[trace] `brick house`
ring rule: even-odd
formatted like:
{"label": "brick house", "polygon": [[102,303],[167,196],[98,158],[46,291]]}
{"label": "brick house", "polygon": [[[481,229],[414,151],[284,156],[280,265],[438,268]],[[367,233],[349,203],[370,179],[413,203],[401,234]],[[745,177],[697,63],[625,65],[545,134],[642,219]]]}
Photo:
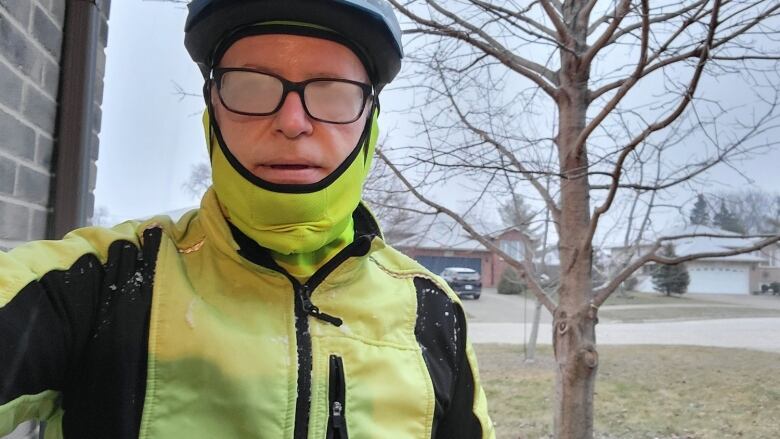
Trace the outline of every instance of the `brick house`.
{"label": "brick house", "polygon": [[[67,231],[86,224],[92,215],[100,123],[110,0],[0,0],[0,250],[7,250],[29,240],[59,238]],[[27,422],[5,439],[42,437],[42,429],[36,424]]]}
{"label": "brick house", "polygon": [[[508,266],[504,259],[488,250],[479,242],[469,237],[461,227],[446,217],[440,217],[430,223],[423,226],[414,234],[394,243],[394,247],[411,257],[436,274],[440,274],[445,267],[461,267],[472,268],[481,274],[483,287],[492,288],[497,286],[504,271]],[[521,231],[514,227],[506,228],[488,225],[482,228],[493,232],[483,232],[489,239],[498,244],[502,251],[518,259],[523,259],[524,249]],[[547,276],[557,277],[557,259],[551,251],[545,258]],[[535,261],[538,269],[540,258],[536,256]]]}
{"label": "brick house", "polygon": [[85,225],[92,214],[101,114],[101,108],[110,0],[0,0],[0,249],[8,249],[29,240],[61,237],[68,230]]}

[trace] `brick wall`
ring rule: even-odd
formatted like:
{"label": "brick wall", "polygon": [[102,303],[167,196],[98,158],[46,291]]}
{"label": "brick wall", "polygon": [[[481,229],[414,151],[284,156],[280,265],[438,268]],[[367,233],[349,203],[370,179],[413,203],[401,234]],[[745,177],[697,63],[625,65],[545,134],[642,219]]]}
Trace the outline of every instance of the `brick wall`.
{"label": "brick wall", "polygon": [[[0,250],[8,249],[28,240],[49,238],[47,230],[52,211],[50,200],[54,179],[53,171],[57,150],[57,135],[56,128],[62,45],[66,6],[71,0],[0,0]],[[90,199],[94,188],[102,101],[110,0],[99,0],[98,4],[102,13],[99,50],[97,61],[97,81],[93,108],[94,124],[91,144]],[[39,429],[36,423],[25,423],[6,439],[25,439],[38,437]]]}
{"label": "brick wall", "polygon": [[[111,0],[97,0],[101,14],[100,34],[99,49],[97,54],[96,69],[97,71],[93,107],[93,129],[91,137],[90,147],[91,163],[90,168],[88,212],[86,213],[86,217],[91,219],[94,215],[94,191],[96,183],[97,171],[97,167],[96,163],[99,155],[99,135],[101,131],[102,111],[102,107],[106,61],[106,55],[105,50],[108,43],[108,20],[110,13]],[[60,0],[49,0],[52,1],[62,1]]]}
{"label": "brick wall", "polygon": [[[56,127],[62,44],[67,0],[0,0],[0,249],[7,249],[29,240],[48,238],[47,228],[51,214],[51,196],[53,177],[53,165],[56,159],[57,139]],[[91,183],[94,188],[101,110],[107,29],[110,0],[98,1],[102,12],[101,41],[97,64],[98,76],[94,106],[95,122],[91,151],[93,161]]]}

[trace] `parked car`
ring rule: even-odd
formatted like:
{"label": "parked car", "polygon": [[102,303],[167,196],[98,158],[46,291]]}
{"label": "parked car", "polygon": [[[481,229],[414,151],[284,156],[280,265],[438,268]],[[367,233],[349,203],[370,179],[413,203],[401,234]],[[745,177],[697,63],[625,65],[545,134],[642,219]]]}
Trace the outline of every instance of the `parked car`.
{"label": "parked car", "polygon": [[460,267],[447,267],[441,272],[441,277],[445,279],[450,286],[460,297],[469,296],[474,299],[480,299],[482,284],[480,274],[473,269]]}

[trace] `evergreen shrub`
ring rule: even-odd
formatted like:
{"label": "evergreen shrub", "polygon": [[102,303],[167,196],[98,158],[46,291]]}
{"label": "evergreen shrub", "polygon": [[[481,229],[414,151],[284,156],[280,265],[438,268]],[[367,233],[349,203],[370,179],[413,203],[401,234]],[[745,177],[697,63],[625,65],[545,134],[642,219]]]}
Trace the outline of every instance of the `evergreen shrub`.
{"label": "evergreen shrub", "polygon": [[512,294],[516,295],[525,294],[527,287],[525,283],[514,269],[510,267],[507,267],[502,274],[496,291],[500,294],[512,295]]}

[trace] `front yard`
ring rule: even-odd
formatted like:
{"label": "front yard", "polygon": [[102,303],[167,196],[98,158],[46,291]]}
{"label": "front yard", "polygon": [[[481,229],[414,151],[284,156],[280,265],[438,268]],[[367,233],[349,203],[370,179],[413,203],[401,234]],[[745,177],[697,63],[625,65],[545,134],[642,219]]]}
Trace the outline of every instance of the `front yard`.
{"label": "front yard", "polygon": [[614,309],[604,308],[598,313],[601,323],[636,323],[658,321],[685,321],[715,319],[744,318],[780,317],[780,310],[733,306],[712,305],[708,306],[697,306],[633,308]]}
{"label": "front yard", "polygon": [[624,296],[614,293],[602,306],[599,316],[602,323],[637,323],[655,321],[675,320],[683,321],[714,319],[743,318],[780,317],[780,298],[747,296],[694,295],[666,296],[656,293],[646,293],[632,292]]}
{"label": "front yard", "polygon": [[[734,349],[694,347],[646,346],[601,346],[599,373],[596,389],[595,412],[596,438],[604,439],[776,439],[780,430],[780,354]],[[491,415],[496,425],[498,439],[547,439],[552,429],[553,367],[552,351],[548,345],[540,348],[535,364],[525,365],[522,359],[522,346],[498,345],[476,345],[482,381],[486,390]]]}

